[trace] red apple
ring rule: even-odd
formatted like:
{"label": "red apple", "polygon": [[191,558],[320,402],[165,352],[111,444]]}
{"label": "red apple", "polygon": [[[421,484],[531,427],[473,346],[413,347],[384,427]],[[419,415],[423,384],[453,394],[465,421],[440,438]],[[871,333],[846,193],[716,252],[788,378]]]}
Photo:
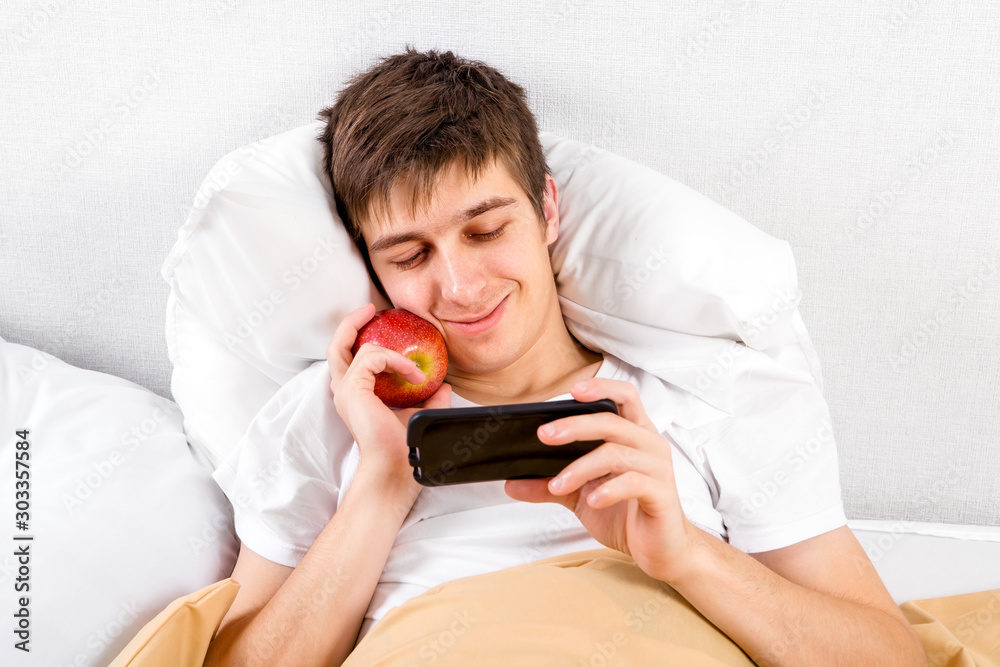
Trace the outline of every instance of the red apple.
{"label": "red apple", "polygon": [[360,329],[352,349],[352,354],[356,355],[361,345],[367,342],[396,351],[413,360],[426,377],[425,381],[418,385],[412,384],[392,371],[376,374],[374,392],[389,408],[408,408],[425,400],[437,390],[445,378],[448,366],[448,355],[444,340],[440,333],[431,323],[408,311],[401,309],[386,309],[375,313],[372,319]]}

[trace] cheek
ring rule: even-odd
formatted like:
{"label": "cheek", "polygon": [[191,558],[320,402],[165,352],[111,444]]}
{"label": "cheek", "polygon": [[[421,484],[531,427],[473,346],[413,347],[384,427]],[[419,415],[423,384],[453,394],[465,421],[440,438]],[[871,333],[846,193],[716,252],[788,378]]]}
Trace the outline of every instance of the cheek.
{"label": "cheek", "polygon": [[400,276],[390,276],[383,280],[383,286],[390,297],[395,308],[401,308],[422,316],[426,308],[426,300],[421,296],[427,291],[423,280],[410,277],[406,277]]}
{"label": "cheek", "polygon": [[483,254],[481,258],[481,264],[488,275],[521,281],[537,271],[539,258],[536,249],[519,239],[506,246]]}
{"label": "cheek", "polygon": [[535,287],[544,287],[544,284],[553,280],[553,274],[548,249],[544,246],[537,246],[522,251],[517,258],[511,257],[504,258],[508,271],[530,281]]}

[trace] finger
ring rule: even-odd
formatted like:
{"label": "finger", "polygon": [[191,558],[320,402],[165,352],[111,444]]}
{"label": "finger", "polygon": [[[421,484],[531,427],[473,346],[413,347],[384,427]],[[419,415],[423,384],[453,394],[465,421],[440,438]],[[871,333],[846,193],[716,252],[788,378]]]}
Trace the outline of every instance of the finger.
{"label": "finger", "polygon": [[589,482],[607,476],[620,476],[634,472],[655,479],[666,479],[672,471],[669,461],[649,452],[613,443],[606,443],[593,451],[573,461],[548,483],[549,491],[557,495],[563,495],[577,491]]}
{"label": "finger", "polygon": [[376,311],[375,305],[370,302],[365,305],[348,313],[337,328],[328,347],[328,354],[332,348],[335,353],[339,353],[346,348],[349,352],[357,336],[358,331],[373,318]]}
{"label": "finger", "polygon": [[571,389],[571,395],[577,400],[587,402],[607,398],[613,401],[616,405],[619,415],[629,421],[645,428],[655,431],[655,426],[649,418],[639,396],[637,388],[630,382],[594,377],[577,382]]}
{"label": "finger", "polygon": [[402,376],[420,374],[412,379],[418,383],[423,381],[424,376],[413,361],[392,350],[365,342],[361,347],[348,369],[339,379],[334,376],[331,382],[335,404],[346,405],[345,400],[351,395],[359,395],[368,394],[370,399],[379,400],[374,394],[377,374],[384,372],[392,373]]}
{"label": "finger", "polygon": [[575,499],[570,496],[558,496],[549,492],[547,486],[549,478],[542,479],[529,479],[507,480],[504,487],[505,493],[513,499],[521,501],[534,503],[551,502],[560,504],[571,509],[575,509]]}
{"label": "finger", "polygon": [[345,376],[351,375],[355,380],[366,384],[370,381],[374,386],[374,376],[383,372],[394,373],[412,384],[421,384],[427,379],[424,372],[420,370],[416,362],[398,352],[370,343],[363,343],[355,355]]}
{"label": "finger", "polygon": [[395,411],[396,416],[404,426],[408,424],[409,419],[416,411],[424,409],[436,409],[451,408],[452,387],[447,383],[442,383],[438,389],[428,398],[422,403],[416,406]]}
{"label": "finger", "polygon": [[554,445],[577,441],[598,440],[613,442],[638,448],[662,450],[664,445],[670,444],[654,429],[648,429],[611,413],[602,412],[598,413],[571,416],[551,421],[539,427],[536,434],[543,443]]}
{"label": "finger", "polygon": [[[326,350],[326,354],[333,382],[343,377],[352,360],[351,349],[357,337],[358,331],[374,316],[375,310],[374,304],[370,302],[364,306],[349,313],[338,326]],[[332,383],[331,387],[335,389]]]}
{"label": "finger", "polygon": [[421,404],[421,409],[437,409],[450,408],[452,399],[452,388],[450,384],[443,382],[435,392]]}
{"label": "finger", "polygon": [[665,516],[679,506],[676,490],[665,483],[637,472],[634,471],[612,478],[589,492],[583,500],[594,509],[606,508],[624,500],[636,499],[642,510],[651,516]]}

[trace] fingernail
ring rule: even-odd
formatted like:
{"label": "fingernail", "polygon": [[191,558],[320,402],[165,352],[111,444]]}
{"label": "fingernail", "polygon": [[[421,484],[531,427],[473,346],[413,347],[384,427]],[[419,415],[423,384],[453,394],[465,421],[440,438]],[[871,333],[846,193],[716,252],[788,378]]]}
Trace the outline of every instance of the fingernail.
{"label": "fingernail", "polygon": [[555,434],[555,429],[554,425],[550,424],[546,424],[541,427],[541,431],[543,435],[550,437]]}
{"label": "fingernail", "polygon": [[583,381],[579,381],[574,384],[571,390],[574,393],[585,393],[587,390],[587,384]]}
{"label": "fingernail", "polygon": [[556,492],[561,490],[565,486],[568,475],[562,473],[553,478],[550,482],[550,490]]}

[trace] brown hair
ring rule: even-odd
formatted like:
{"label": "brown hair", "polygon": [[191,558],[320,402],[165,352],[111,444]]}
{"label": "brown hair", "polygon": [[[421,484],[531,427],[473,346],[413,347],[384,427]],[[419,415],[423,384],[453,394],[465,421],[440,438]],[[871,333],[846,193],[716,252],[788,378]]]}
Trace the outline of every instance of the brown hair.
{"label": "brown hair", "polygon": [[318,139],[324,148],[324,171],[330,179],[338,215],[362,255],[372,281],[386,300],[391,302],[373,270],[359,223],[385,219],[390,210],[391,192],[396,183],[407,183],[412,189],[409,215],[430,202],[441,173],[456,159],[463,160],[466,171],[474,181],[486,167],[498,160],[523,190],[544,226],[543,200],[548,169],[533,115],[527,105],[525,90],[485,63],[431,50],[421,54],[407,44],[405,53],[385,57],[375,66],[351,79],[339,94],[335,104],[322,110],[318,117],[327,122]]}

